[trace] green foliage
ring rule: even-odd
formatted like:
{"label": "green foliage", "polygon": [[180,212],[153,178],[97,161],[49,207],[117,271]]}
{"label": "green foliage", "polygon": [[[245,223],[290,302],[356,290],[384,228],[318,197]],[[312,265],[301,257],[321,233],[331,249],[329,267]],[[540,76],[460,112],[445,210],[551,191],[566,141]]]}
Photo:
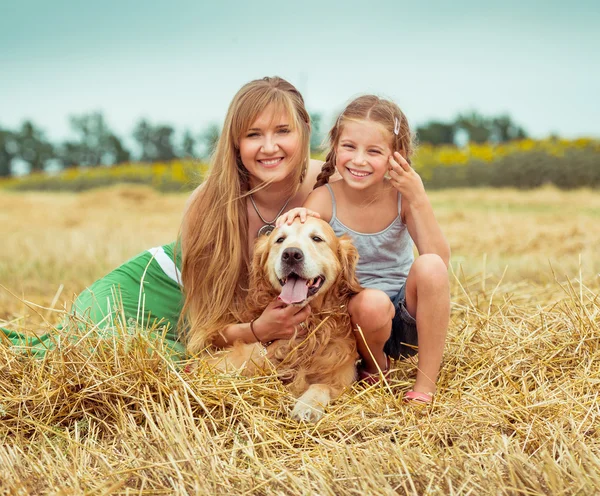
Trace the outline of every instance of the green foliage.
{"label": "green foliage", "polygon": [[203,145],[204,149],[202,156],[206,159],[211,157],[215,150],[220,137],[221,127],[215,123],[210,123],[205,129],[200,136],[200,140]]}
{"label": "green foliage", "polygon": [[[29,121],[25,121],[19,130],[0,130],[0,177],[11,176],[11,166],[18,161],[28,164],[32,172],[63,167],[69,168],[78,166],[93,167],[125,163],[134,159],[122,140],[110,129],[102,113],[93,112],[70,117],[70,124],[76,138],[56,144],[49,143],[42,131]],[[139,146],[140,153],[134,158],[142,162],[151,163],[168,161],[178,158],[190,159],[200,157],[207,159],[212,155],[220,136],[221,126],[215,123],[209,124],[199,136],[195,137],[186,129],[180,142],[174,144],[175,130],[171,125],[153,124],[142,118],[134,128],[132,135]],[[508,116],[488,118],[473,112],[456,117],[454,121],[446,123],[434,121],[416,129],[419,141],[435,145],[454,144],[463,135],[469,141],[480,143],[486,141],[501,142],[526,136],[524,131],[513,123]],[[312,127],[310,143],[311,152],[315,155],[323,153],[324,132],[322,114],[314,111],[310,115]]]}
{"label": "green foliage", "polygon": [[16,191],[61,191],[78,192],[123,183],[149,185],[162,192],[176,192],[189,191],[201,183],[207,172],[208,164],[189,160],[187,161],[174,161],[167,163],[144,164],[140,163],[123,164],[110,167],[82,167],[65,170],[57,174],[52,175],[41,173],[32,174],[18,178],[6,179],[0,182],[0,188]]}
{"label": "green foliage", "polygon": [[54,148],[46,139],[43,132],[39,129],[30,121],[25,121],[18,132],[13,134],[14,143],[16,148],[14,156],[19,158],[30,165],[32,171],[36,171],[43,170],[43,166],[46,161],[54,156]]}
{"label": "green foliage", "polygon": [[[430,147],[425,145],[418,150],[414,162],[414,167],[420,174],[427,188],[437,189],[457,187],[510,187],[522,189],[529,189],[548,184],[554,185],[562,189],[571,189],[583,187],[600,188],[600,142],[587,139],[571,140],[526,140],[511,142],[501,145],[473,145],[463,148],[451,146]],[[0,188],[16,190],[79,191],[121,183],[147,184],[161,191],[185,191],[193,188],[202,181],[208,170],[209,164],[191,160],[178,160],[162,163],[131,163],[108,167],[83,167],[68,169],[52,176],[41,172],[18,178],[0,180]]]}
{"label": "green foliage", "polygon": [[79,116],[71,116],[70,120],[72,129],[78,136],[78,141],[68,141],[63,144],[59,155],[65,167],[71,167],[76,165],[95,166],[103,164],[108,165],[125,162],[130,159],[130,152],[125,149],[121,141],[108,127],[103,116],[99,111]]}
{"label": "green foliage", "polygon": [[318,153],[323,151],[324,146],[323,142],[324,142],[325,135],[322,129],[323,120],[322,118],[322,114],[318,113],[311,113],[310,116],[311,122],[311,126],[310,147],[311,153]]}
{"label": "green foliage", "polygon": [[16,150],[12,149],[14,141],[14,136],[11,131],[0,128],[0,177],[6,177],[10,175],[11,171],[11,161],[14,156]]}
{"label": "green foliage", "polygon": [[455,130],[453,125],[437,121],[433,121],[423,126],[417,128],[417,135],[420,142],[429,143],[433,145],[450,144],[454,143]]}
{"label": "green foliage", "polygon": [[509,187],[521,189],[530,189],[549,184],[565,190],[585,187],[600,188],[600,148],[597,144],[584,147],[565,150],[563,154],[552,154],[540,150],[522,151],[500,157],[490,162],[474,159],[464,164],[440,165],[430,169],[430,177],[424,179],[426,187],[436,189],[459,187]]}
{"label": "green foliage", "polygon": [[183,136],[181,145],[180,156],[183,158],[191,158],[196,157],[196,153],[195,149],[196,145],[196,141],[189,130],[186,130]]}
{"label": "green foliage", "polygon": [[139,144],[142,151],[141,157],[141,161],[146,162],[159,162],[171,160],[177,157],[174,146],[172,141],[174,130],[171,126],[163,125],[158,125],[154,126],[147,121],[143,119],[138,124],[133,132],[133,136]]}
{"label": "green foliage", "polygon": [[501,143],[517,139],[527,138],[526,132],[507,115],[502,115],[494,117],[487,117],[473,111],[465,114],[459,114],[452,122],[431,121],[423,126],[417,127],[417,134],[419,142],[433,145],[454,144],[463,132],[466,136],[466,141],[474,143],[484,143],[488,142]]}

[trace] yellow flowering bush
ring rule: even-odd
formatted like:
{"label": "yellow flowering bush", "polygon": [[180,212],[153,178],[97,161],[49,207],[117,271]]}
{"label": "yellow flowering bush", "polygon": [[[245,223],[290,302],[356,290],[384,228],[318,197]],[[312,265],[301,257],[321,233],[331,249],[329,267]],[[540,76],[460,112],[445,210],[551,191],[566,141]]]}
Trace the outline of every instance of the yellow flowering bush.
{"label": "yellow flowering bush", "polygon": [[[469,144],[464,147],[420,145],[413,159],[413,165],[422,177],[427,186],[433,188],[479,186],[487,186],[529,188],[549,183],[566,189],[585,186],[600,187],[600,140],[581,138],[570,140],[558,138],[550,138],[542,140],[526,139],[497,144]],[[147,184],[161,191],[184,191],[192,189],[204,179],[210,165],[194,160],[175,160],[167,163],[131,163],[109,166],[71,168],[54,174],[40,172],[21,177],[0,180],[0,188],[19,190],[53,190],[78,191],[120,183]]]}
{"label": "yellow flowering bush", "polygon": [[479,144],[471,143],[461,148],[454,146],[433,146],[425,144],[419,147],[413,160],[414,167],[419,172],[427,186],[435,188],[479,186],[530,188],[549,183],[565,189],[588,186],[593,187],[600,187],[600,141],[589,138],[581,138],[570,140],[555,138],[549,138],[542,140],[525,139],[497,144]]}
{"label": "yellow flowering bush", "polygon": [[17,190],[79,191],[121,183],[147,184],[161,191],[183,191],[190,190],[202,182],[208,170],[208,164],[192,160],[176,160],[166,163],[126,163],[113,166],[81,167],[66,169],[58,173],[52,174],[41,172],[20,177],[1,180],[0,187],[8,189]]}
{"label": "yellow flowering bush", "polygon": [[557,138],[548,138],[543,140],[525,139],[496,144],[492,143],[481,144],[470,143],[464,147],[458,147],[450,145],[435,146],[424,144],[418,146],[413,162],[415,168],[419,170],[422,176],[427,177],[432,169],[442,166],[449,166],[464,165],[472,161],[480,161],[491,163],[507,156],[514,155],[521,155],[533,152],[541,152],[556,157],[564,157],[567,152],[575,150],[585,150],[595,153],[600,152],[600,140],[594,140],[590,138],[580,138],[573,140],[569,140]]}

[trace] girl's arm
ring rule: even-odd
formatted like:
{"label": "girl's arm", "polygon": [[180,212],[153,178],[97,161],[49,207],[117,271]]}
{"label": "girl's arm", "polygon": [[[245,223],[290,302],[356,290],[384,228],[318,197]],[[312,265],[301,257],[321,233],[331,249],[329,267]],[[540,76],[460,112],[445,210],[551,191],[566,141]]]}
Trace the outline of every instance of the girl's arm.
{"label": "girl's arm", "polygon": [[448,267],[450,256],[450,247],[436,219],[430,202],[420,177],[397,151],[390,159],[390,180],[392,184],[401,194],[401,210],[402,220],[406,225],[420,255],[433,253],[439,255]]}
{"label": "girl's arm", "polygon": [[326,186],[321,186],[310,193],[304,203],[303,207],[292,209],[279,217],[276,222],[276,228],[286,223],[290,226],[296,217],[300,218],[301,222],[305,221],[307,216],[311,216],[323,219],[324,221],[329,222],[332,215],[332,211],[331,196]]}
{"label": "girl's arm", "polygon": [[420,255],[431,253],[439,255],[448,268],[450,257],[450,247],[436,219],[431,205],[426,195],[419,203],[408,203],[402,196],[401,205],[401,210],[403,214],[404,221]]}

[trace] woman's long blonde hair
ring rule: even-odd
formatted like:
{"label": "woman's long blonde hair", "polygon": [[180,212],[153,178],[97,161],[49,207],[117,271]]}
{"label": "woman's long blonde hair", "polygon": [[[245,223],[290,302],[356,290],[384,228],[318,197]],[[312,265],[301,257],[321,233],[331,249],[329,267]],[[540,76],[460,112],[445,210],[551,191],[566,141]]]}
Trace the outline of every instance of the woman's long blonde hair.
{"label": "woman's long blonde hair", "polygon": [[372,121],[382,125],[390,134],[392,151],[399,151],[410,164],[410,158],[414,152],[414,137],[410,129],[407,118],[400,108],[393,102],[374,95],[363,95],[352,100],[341,113],[328,135],[329,150],[321,171],[316,180],[315,188],[319,187],[328,182],[330,177],[335,173],[337,157],[336,152],[344,124],[349,121]]}
{"label": "woman's long blonde hair", "polygon": [[230,104],[219,140],[211,160],[212,166],[200,192],[192,198],[184,216],[181,230],[182,276],[185,300],[179,327],[185,330],[185,339],[189,353],[196,353],[208,346],[225,326],[240,320],[250,264],[248,249],[249,243],[246,198],[250,191],[250,175],[240,158],[239,147],[241,139],[262,111],[272,104],[275,112],[285,113],[291,119],[291,127],[299,130],[300,140],[299,152],[289,160],[298,161],[290,182],[299,186],[305,176],[309,161],[310,118],[301,95],[293,85],[279,77],[267,77],[247,83],[239,90]]}

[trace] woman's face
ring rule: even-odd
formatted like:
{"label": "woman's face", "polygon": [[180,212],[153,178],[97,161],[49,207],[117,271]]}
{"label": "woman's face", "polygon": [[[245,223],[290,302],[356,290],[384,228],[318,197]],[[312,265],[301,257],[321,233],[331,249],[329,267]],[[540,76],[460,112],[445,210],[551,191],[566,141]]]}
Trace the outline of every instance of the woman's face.
{"label": "woman's face", "polygon": [[256,119],[242,136],[239,147],[242,162],[256,183],[281,181],[294,172],[294,168],[298,166],[298,155],[300,143],[299,129],[292,129],[292,121],[285,112],[276,112],[271,104]]}

